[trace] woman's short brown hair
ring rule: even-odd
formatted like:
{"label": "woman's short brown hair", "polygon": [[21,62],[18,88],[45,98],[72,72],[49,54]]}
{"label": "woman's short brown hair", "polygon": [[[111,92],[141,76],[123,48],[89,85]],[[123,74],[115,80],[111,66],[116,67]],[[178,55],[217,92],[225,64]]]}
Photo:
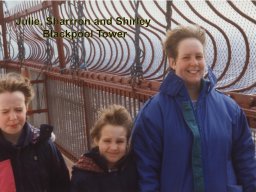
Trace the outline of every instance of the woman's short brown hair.
{"label": "woman's short brown hair", "polygon": [[202,43],[203,46],[205,46],[205,39],[206,39],[205,35],[205,31],[200,27],[196,25],[192,26],[178,26],[177,28],[170,30],[167,32],[165,41],[163,43],[163,48],[168,58],[172,57],[175,61],[178,55],[178,47],[180,42],[185,39],[190,38],[194,38],[198,40]]}
{"label": "woman's short brown hair", "polygon": [[91,131],[91,136],[92,140],[99,140],[101,136],[101,132],[102,128],[106,125],[114,125],[121,126],[125,128],[127,132],[127,140],[129,140],[131,132],[132,124],[132,119],[129,112],[128,112],[126,108],[120,105],[117,105],[113,104],[115,105],[111,105],[107,108],[103,109],[99,112],[99,117],[97,121],[95,122],[94,126]]}
{"label": "woman's short brown hair", "polygon": [[13,73],[7,73],[0,78],[0,94],[6,92],[11,92],[19,91],[23,93],[25,98],[25,104],[28,105],[34,96],[34,91],[29,79],[20,75],[21,74]]}

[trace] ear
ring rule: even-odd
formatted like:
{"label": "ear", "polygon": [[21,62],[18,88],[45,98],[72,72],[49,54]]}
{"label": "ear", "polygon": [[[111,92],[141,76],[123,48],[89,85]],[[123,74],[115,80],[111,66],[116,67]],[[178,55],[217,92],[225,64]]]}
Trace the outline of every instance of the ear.
{"label": "ear", "polygon": [[93,141],[96,146],[98,146],[98,141],[95,137],[93,140]]}
{"label": "ear", "polygon": [[174,70],[175,70],[176,66],[176,62],[175,62],[174,58],[170,57],[168,59],[169,63],[169,67]]}
{"label": "ear", "polygon": [[130,148],[130,144],[128,143],[127,142],[126,151],[127,152],[129,152]]}
{"label": "ear", "polygon": [[29,108],[29,104],[25,104],[26,110],[27,112]]}

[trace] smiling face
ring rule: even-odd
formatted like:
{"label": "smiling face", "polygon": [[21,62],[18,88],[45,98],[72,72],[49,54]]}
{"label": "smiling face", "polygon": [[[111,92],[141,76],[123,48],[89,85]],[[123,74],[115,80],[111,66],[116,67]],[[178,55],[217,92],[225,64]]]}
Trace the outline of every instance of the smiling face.
{"label": "smiling face", "polygon": [[19,136],[24,125],[26,120],[26,116],[27,108],[25,102],[25,97],[23,93],[19,91],[14,91],[16,92],[6,92],[0,93],[0,128],[4,136],[11,135],[15,135]]}
{"label": "smiling face", "polygon": [[205,67],[204,49],[202,43],[198,40],[195,38],[186,38],[179,42],[179,44],[177,50],[178,55],[177,56],[176,61],[171,58],[169,60],[169,64],[171,68],[175,70],[176,75],[177,75],[184,80],[186,86],[191,88],[200,88],[200,83],[202,78],[203,78]]}
{"label": "smiling face", "polygon": [[96,145],[100,148],[99,149],[100,154],[106,158],[108,162],[108,167],[110,168],[114,167],[117,162],[127,153],[127,147],[128,143],[127,138],[127,132],[125,128],[121,126],[117,125],[112,125],[108,124],[104,126],[103,126],[101,130],[100,136],[98,140],[95,140]]}

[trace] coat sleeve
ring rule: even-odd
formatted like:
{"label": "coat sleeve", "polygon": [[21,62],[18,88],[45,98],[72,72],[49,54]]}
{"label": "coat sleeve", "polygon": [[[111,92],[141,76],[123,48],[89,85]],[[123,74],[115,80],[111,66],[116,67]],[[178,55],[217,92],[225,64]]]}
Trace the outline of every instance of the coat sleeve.
{"label": "coat sleeve", "polygon": [[52,168],[51,173],[52,171],[51,177],[51,181],[50,188],[52,192],[59,191],[65,192],[69,192],[70,185],[70,181],[69,172],[65,162],[61,153],[60,152],[52,142],[53,141],[49,141],[49,144],[52,156]]}
{"label": "coat sleeve", "polygon": [[135,123],[131,141],[132,149],[133,153],[134,153],[138,171],[139,175],[139,182],[140,192],[151,192],[149,191],[155,192],[160,191],[160,176],[161,172],[162,146],[162,127],[163,121],[161,113],[160,108],[156,102],[151,100],[146,103],[144,107],[138,115]]}
{"label": "coat sleeve", "polygon": [[256,167],[255,150],[255,146],[253,142],[251,133],[245,116],[243,112],[239,107],[238,110],[237,121],[235,125],[235,129],[233,135],[233,145],[232,156],[237,178],[238,179],[238,183],[243,186],[244,192],[255,192],[256,190]]}

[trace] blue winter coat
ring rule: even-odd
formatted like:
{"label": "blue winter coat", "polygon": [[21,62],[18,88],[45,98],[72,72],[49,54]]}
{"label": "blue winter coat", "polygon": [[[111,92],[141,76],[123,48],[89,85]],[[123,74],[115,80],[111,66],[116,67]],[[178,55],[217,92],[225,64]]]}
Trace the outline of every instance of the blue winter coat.
{"label": "blue winter coat", "polygon": [[[0,164],[5,172],[6,174],[2,174],[0,169],[0,186],[3,185],[7,182],[13,186],[6,186],[7,188],[5,192],[14,191],[15,187],[17,192],[68,192],[70,183],[68,170],[60,153],[50,139],[52,128],[51,126],[45,125],[41,126],[40,130],[31,126],[29,123],[25,123],[20,137],[17,144],[13,145],[5,139],[0,130]],[[0,192],[4,189],[0,188]],[[11,175],[7,173],[13,173]],[[11,178],[14,181],[10,181]]]}
{"label": "blue winter coat", "polygon": [[199,129],[201,142],[202,168],[205,192],[256,192],[256,170],[255,149],[249,128],[244,113],[232,99],[214,89],[214,83],[206,80],[202,80],[202,86],[196,107],[194,108],[184,84],[183,80],[171,71],[161,85],[160,92],[148,101],[140,112],[136,120],[134,131],[132,137],[132,146],[136,156],[137,166],[140,178],[140,192],[192,192],[194,187],[192,169],[192,157],[193,134],[184,119],[181,107],[182,101],[188,101],[193,108],[194,113]]}

